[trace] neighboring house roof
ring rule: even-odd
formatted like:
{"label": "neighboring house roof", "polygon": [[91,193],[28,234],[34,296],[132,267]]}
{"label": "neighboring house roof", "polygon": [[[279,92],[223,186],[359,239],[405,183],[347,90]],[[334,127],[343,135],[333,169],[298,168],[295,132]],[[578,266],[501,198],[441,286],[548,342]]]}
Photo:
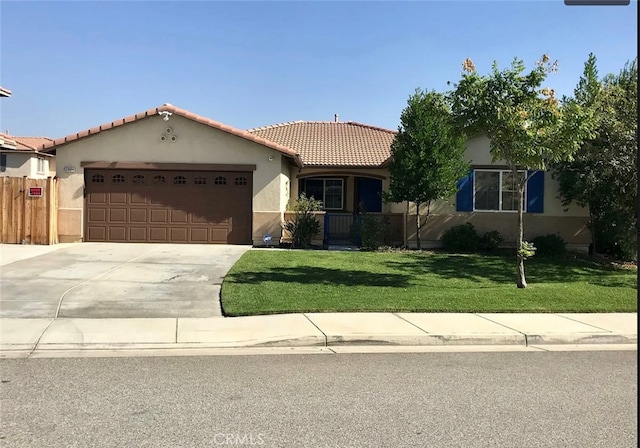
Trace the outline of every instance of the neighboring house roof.
{"label": "neighboring house roof", "polygon": [[44,145],[54,141],[50,138],[46,137],[39,137],[11,136],[16,141],[18,150],[23,150],[36,151]]}
{"label": "neighboring house roof", "polygon": [[17,145],[17,144],[13,137],[9,136],[9,135],[4,133],[0,133],[0,149],[8,149],[15,150]]}
{"label": "neighboring house roof", "polygon": [[34,137],[14,136],[4,133],[0,133],[0,149],[9,150],[16,152],[28,152],[39,153],[38,149],[45,144],[50,143],[52,139],[45,137]]}
{"label": "neighboring house roof", "polygon": [[0,97],[10,97],[12,93],[11,91],[7,89],[0,86]]}
{"label": "neighboring house roof", "polygon": [[390,157],[390,147],[396,135],[395,131],[353,122],[335,122],[295,121],[247,130],[252,134],[288,147],[299,152],[305,166],[358,167],[382,167]]}
{"label": "neighboring house roof", "polygon": [[170,104],[163,104],[162,106],[152,109],[86,130],[56,139],[41,146],[39,149],[45,152],[52,152],[61,146],[96,134],[111,129],[149,117],[160,114],[162,112],[168,112],[228,133],[249,140],[280,152],[294,160],[300,168],[302,166],[302,162],[297,151],[287,146],[270,141],[250,133],[190,112],[186,110],[176,107]]}

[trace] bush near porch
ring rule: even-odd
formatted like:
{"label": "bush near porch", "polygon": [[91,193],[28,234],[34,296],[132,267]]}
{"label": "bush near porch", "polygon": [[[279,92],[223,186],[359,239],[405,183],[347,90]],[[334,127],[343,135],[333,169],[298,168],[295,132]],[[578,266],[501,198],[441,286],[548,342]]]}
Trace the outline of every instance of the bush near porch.
{"label": "bush near porch", "polygon": [[234,266],[224,280],[221,293],[223,312],[229,316],[305,312],[610,312],[637,312],[637,268],[616,268],[577,258],[551,259],[533,258],[527,262],[527,275],[530,285],[528,289],[516,289],[515,284],[515,261],[514,257],[410,251],[378,252],[299,251],[261,249],[248,251]]}

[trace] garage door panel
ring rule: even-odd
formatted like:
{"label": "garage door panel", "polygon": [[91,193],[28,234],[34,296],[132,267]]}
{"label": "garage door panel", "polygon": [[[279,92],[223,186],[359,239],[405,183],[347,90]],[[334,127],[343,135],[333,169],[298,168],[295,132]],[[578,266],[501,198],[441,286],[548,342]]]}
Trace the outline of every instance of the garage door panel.
{"label": "garage door panel", "polygon": [[88,211],[88,223],[105,223],[107,215],[107,208],[97,207],[95,208],[90,208]]}
{"label": "garage door panel", "polygon": [[112,208],[108,210],[108,223],[127,223],[127,208]]}
{"label": "garage door panel", "polygon": [[223,241],[227,241],[229,233],[227,228],[213,228],[211,229],[210,230],[210,237],[212,242]]}
{"label": "garage door panel", "polygon": [[209,232],[207,228],[192,228],[191,230],[190,241],[194,243],[208,243],[209,241]]}
{"label": "garage door panel", "polygon": [[173,242],[188,242],[189,230],[189,228],[185,227],[180,228],[176,227],[174,227],[170,229],[170,240]]}
{"label": "garage door panel", "polygon": [[151,205],[160,205],[164,206],[168,203],[167,199],[170,194],[170,189],[163,187],[156,187],[155,185],[151,185],[147,190],[147,203]]}
{"label": "garage door panel", "polygon": [[252,173],[150,170],[146,171],[124,170],[105,170],[85,170],[85,178],[87,190],[86,233],[88,241],[138,241],[196,243],[226,243],[251,244],[252,200]]}
{"label": "garage door panel", "polygon": [[168,223],[168,221],[169,211],[165,209],[151,209],[149,210],[150,216],[150,223]]}
{"label": "garage door panel", "polygon": [[108,229],[108,240],[111,241],[122,242],[127,241],[127,227],[123,226],[109,226]]}
{"label": "garage door panel", "polygon": [[87,230],[88,238],[91,241],[107,241],[107,226],[89,226]]}
{"label": "garage door panel", "polygon": [[143,192],[135,192],[130,195],[130,199],[129,203],[131,204],[138,205],[143,205],[147,203],[147,199]]}
{"label": "garage door panel", "polygon": [[132,223],[147,223],[148,209],[133,208],[129,210],[129,222]]}
{"label": "garage door panel", "polygon": [[168,228],[166,227],[150,227],[149,232],[149,240],[155,242],[164,242],[169,241]]}
{"label": "garage door panel", "polygon": [[128,200],[127,201],[128,193],[124,192],[111,192],[108,196],[108,203],[111,204],[127,204]]}
{"label": "garage door panel", "polygon": [[206,224],[210,222],[206,212],[192,212],[190,215],[190,223],[195,224]]}
{"label": "garage door panel", "polygon": [[171,210],[170,213],[170,223],[173,224],[184,224],[188,223],[188,214],[186,211],[182,210]]}
{"label": "garage door panel", "polygon": [[88,197],[88,203],[91,204],[107,204],[108,194],[104,192],[92,192]]}
{"label": "garage door panel", "polygon": [[132,241],[137,241],[144,242],[148,240],[148,231],[146,227],[129,227],[129,240]]}

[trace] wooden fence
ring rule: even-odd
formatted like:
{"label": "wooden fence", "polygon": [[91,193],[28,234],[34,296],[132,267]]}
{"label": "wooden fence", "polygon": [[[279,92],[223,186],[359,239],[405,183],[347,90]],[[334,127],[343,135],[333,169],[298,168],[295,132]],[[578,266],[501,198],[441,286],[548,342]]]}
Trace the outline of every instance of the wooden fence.
{"label": "wooden fence", "polygon": [[18,244],[58,244],[57,216],[58,179],[54,178],[40,179],[32,179],[25,177],[0,177],[0,242]]}

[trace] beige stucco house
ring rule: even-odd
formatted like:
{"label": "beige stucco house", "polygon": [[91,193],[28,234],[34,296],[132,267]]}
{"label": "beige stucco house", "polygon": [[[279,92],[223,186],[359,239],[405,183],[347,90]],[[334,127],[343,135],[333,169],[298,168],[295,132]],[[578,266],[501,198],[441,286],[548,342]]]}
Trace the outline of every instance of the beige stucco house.
{"label": "beige stucco house", "polygon": [[[282,225],[288,205],[302,192],[322,200],[325,206],[323,237],[325,241],[343,238],[356,211],[389,216],[394,243],[415,245],[414,210],[405,204],[384,203],[381,192],[389,187],[390,145],[396,135],[393,131],[351,122],[290,122],[244,131],[170,105],[165,105],[47,143],[38,148],[44,153],[56,155],[59,181],[59,237],[61,242],[82,241],[105,241],[264,244],[264,235],[271,235],[273,245],[282,237]],[[468,142],[467,156],[475,169],[460,183],[461,192],[451,200],[438,203],[422,236],[423,243],[437,245],[442,232],[454,224],[472,222],[479,231],[499,230],[507,241],[515,241],[515,212],[508,209],[509,192],[503,189],[506,167],[491,162],[488,139],[477,138]],[[528,239],[540,234],[559,233],[575,248],[587,248],[589,241],[586,210],[574,207],[566,211],[556,198],[555,185],[549,173],[540,173],[533,177],[527,196],[526,222]]]}
{"label": "beige stucco house", "polygon": [[[291,194],[293,198],[303,192],[323,201],[325,205],[324,236],[325,243],[341,243],[350,240],[349,230],[354,213],[362,211],[387,216],[390,229],[391,243],[416,247],[415,210],[413,204],[383,202],[382,193],[390,188],[388,165],[391,157],[390,146],[397,132],[352,122],[338,122],[337,117],[333,122],[290,122],[248,130],[253,134],[289,147],[299,153],[304,164],[303,168],[291,174]],[[468,176],[460,181],[458,194],[446,201],[439,201],[433,205],[428,223],[421,231],[422,247],[437,247],[444,232],[451,226],[471,222],[480,234],[493,230],[499,230],[507,246],[516,242],[517,216],[514,192],[508,189],[509,172],[506,163],[492,161],[489,139],[481,136],[468,140],[465,157],[470,163],[472,169]],[[557,197],[557,185],[549,172],[537,172],[528,180],[525,204],[525,239],[530,240],[539,235],[557,233],[567,241],[569,249],[587,251],[591,235],[587,227],[588,209],[572,205],[566,209]]]}
{"label": "beige stucco house", "polygon": [[55,176],[55,158],[50,154],[41,152],[37,149],[52,141],[45,137],[23,137],[0,133],[0,176],[9,177],[28,177],[34,179],[46,178]]}
{"label": "beige stucco house", "polygon": [[42,147],[43,151],[56,154],[59,183],[59,238],[61,242],[96,241],[261,244],[264,234],[271,233],[276,240],[280,233],[282,214],[289,198],[290,178],[302,165],[299,155],[291,149],[240,130],[170,105],[165,105],[81,132],[57,139]]}

